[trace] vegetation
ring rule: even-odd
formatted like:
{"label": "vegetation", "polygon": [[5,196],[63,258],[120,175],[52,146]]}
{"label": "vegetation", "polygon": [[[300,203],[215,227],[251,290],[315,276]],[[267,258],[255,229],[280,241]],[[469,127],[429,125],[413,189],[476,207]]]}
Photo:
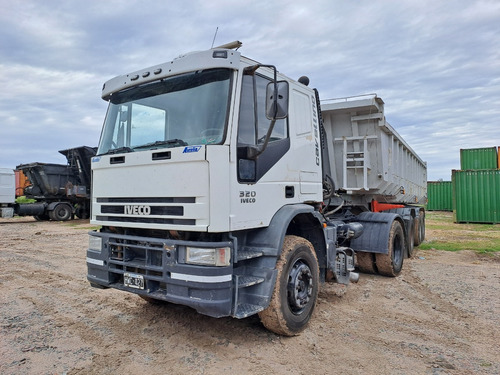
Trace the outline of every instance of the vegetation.
{"label": "vegetation", "polygon": [[451,251],[468,250],[472,250],[481,253],[485,253],[500,252],[500,224],[458,224],[453,222],[453,216],[451,212],[426,212],[426,240],[418,247],[424,250],[431,249]]}
{"label": "vegetation", "polygon": [[32,203],[36,202],[36,200],[34,199],[29,199],[24,196],[18,196],[15,201],[19,204]]}
{"label": "vegetation", "polygon": [[70,221],[64,223],[65,226],[75,228],[73,229],[86,230],[98,230],[102,227],[100,226],[95,225],[93,226],[81,226],[81,222],[75,221],[77,222],[73,221],[70,220]]}

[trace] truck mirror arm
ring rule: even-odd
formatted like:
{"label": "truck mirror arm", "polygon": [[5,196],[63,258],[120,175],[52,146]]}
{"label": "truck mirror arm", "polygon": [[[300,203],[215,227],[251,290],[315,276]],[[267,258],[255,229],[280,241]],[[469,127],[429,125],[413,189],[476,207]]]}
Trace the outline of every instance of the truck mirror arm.
{"label": "truck mirror arm", "polygon": [[247,159],[255,160],[258,156],[264,152],[267,147],[268,144],[271,137],[272,132],[274,128],[275,122],[276,124],[276,119],[273,119],[271,122],[267,132],[263,143],[259,145],[253,146],[248,146],[246,151]]}
{"label": "truck mirror arm", "polygon": [[[273,65],[256,64],[256,65],[249,66],[244,69],[244,74],[255,76],[255,72],[261,67],[269,68],[273,70],[273,80],[268,85],[273,85],[272,90],[273,94],[270,99],[266,91],[266,116],[271,120],[263,143],[259,145],[247,147],[247,159],[255,160],[258,156],[264,152],[267,147],[277,119],[285,118],[287,115],[287,111],[279,115],[279,104],[278,106],[279,91],[277,77],[277,68]],[[255,80],[254,77],[253,92],[255,128],[256,130],[258,127],[257,100],[257,96]],[[288,104],[288,94],[285,100],[286,104]]]}

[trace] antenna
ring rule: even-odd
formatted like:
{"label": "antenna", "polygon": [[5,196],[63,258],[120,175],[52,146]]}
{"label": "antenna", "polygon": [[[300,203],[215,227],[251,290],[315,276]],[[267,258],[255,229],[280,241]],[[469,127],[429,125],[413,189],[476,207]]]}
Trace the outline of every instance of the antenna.
{"label": "antenna", "polygon": [[214,44],[217,34],[218,30],[218,26],[217,26],[213,40],[212,44],[211,49],[213,48]]}

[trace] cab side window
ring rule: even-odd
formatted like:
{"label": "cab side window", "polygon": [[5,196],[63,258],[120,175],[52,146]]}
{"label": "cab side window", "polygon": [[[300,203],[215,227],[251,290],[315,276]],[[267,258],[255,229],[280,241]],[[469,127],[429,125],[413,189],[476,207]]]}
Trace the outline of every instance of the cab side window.
{"label": "cab side window", "polygon": [[[253,81],[254,76],[248,75],[243,76],[243,85],[241,101],[238,138],[239,145],[257,145],[264,142],[271,120],[267,119],[265,112],[266,87],[270,80],[262,76],[255,75],[255,85],[257,101],[257,108],[254,108],[253,91],[254,88]],[[276,120],[273,131],[271,135],[270,142],[280,140],[288,137],[287,119]],[[257,129],[256,126],[255,116],[257,116]]]}
{"label": "cab side window", "polygon": [[[245,182],[250,183],[258,181],[286,152],[289,148],[288,123],[287,119],[280,119],[276,120],[268,145],[264,152],[256,159],[248,159],[246,155],[246,149],[250,146],[258,146],[264,143],[271,121],[266,116],[266,90],[268,83],[272,81],[265,77],[255,74],[255,75],[243,75],[242,89],[238,130],[238,178],[240,182]],[[254,102],[254,89],[256,99]]]}

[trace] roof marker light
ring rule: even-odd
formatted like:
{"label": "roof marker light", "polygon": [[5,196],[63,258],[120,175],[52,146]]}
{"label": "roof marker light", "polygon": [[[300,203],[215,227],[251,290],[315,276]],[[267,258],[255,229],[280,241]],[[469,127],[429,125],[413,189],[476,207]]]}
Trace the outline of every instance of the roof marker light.
{"label": "roof marker light", "polygon": [[217,50],[213,52],[213,58],[223,58],[227,59],[227,50]]}

